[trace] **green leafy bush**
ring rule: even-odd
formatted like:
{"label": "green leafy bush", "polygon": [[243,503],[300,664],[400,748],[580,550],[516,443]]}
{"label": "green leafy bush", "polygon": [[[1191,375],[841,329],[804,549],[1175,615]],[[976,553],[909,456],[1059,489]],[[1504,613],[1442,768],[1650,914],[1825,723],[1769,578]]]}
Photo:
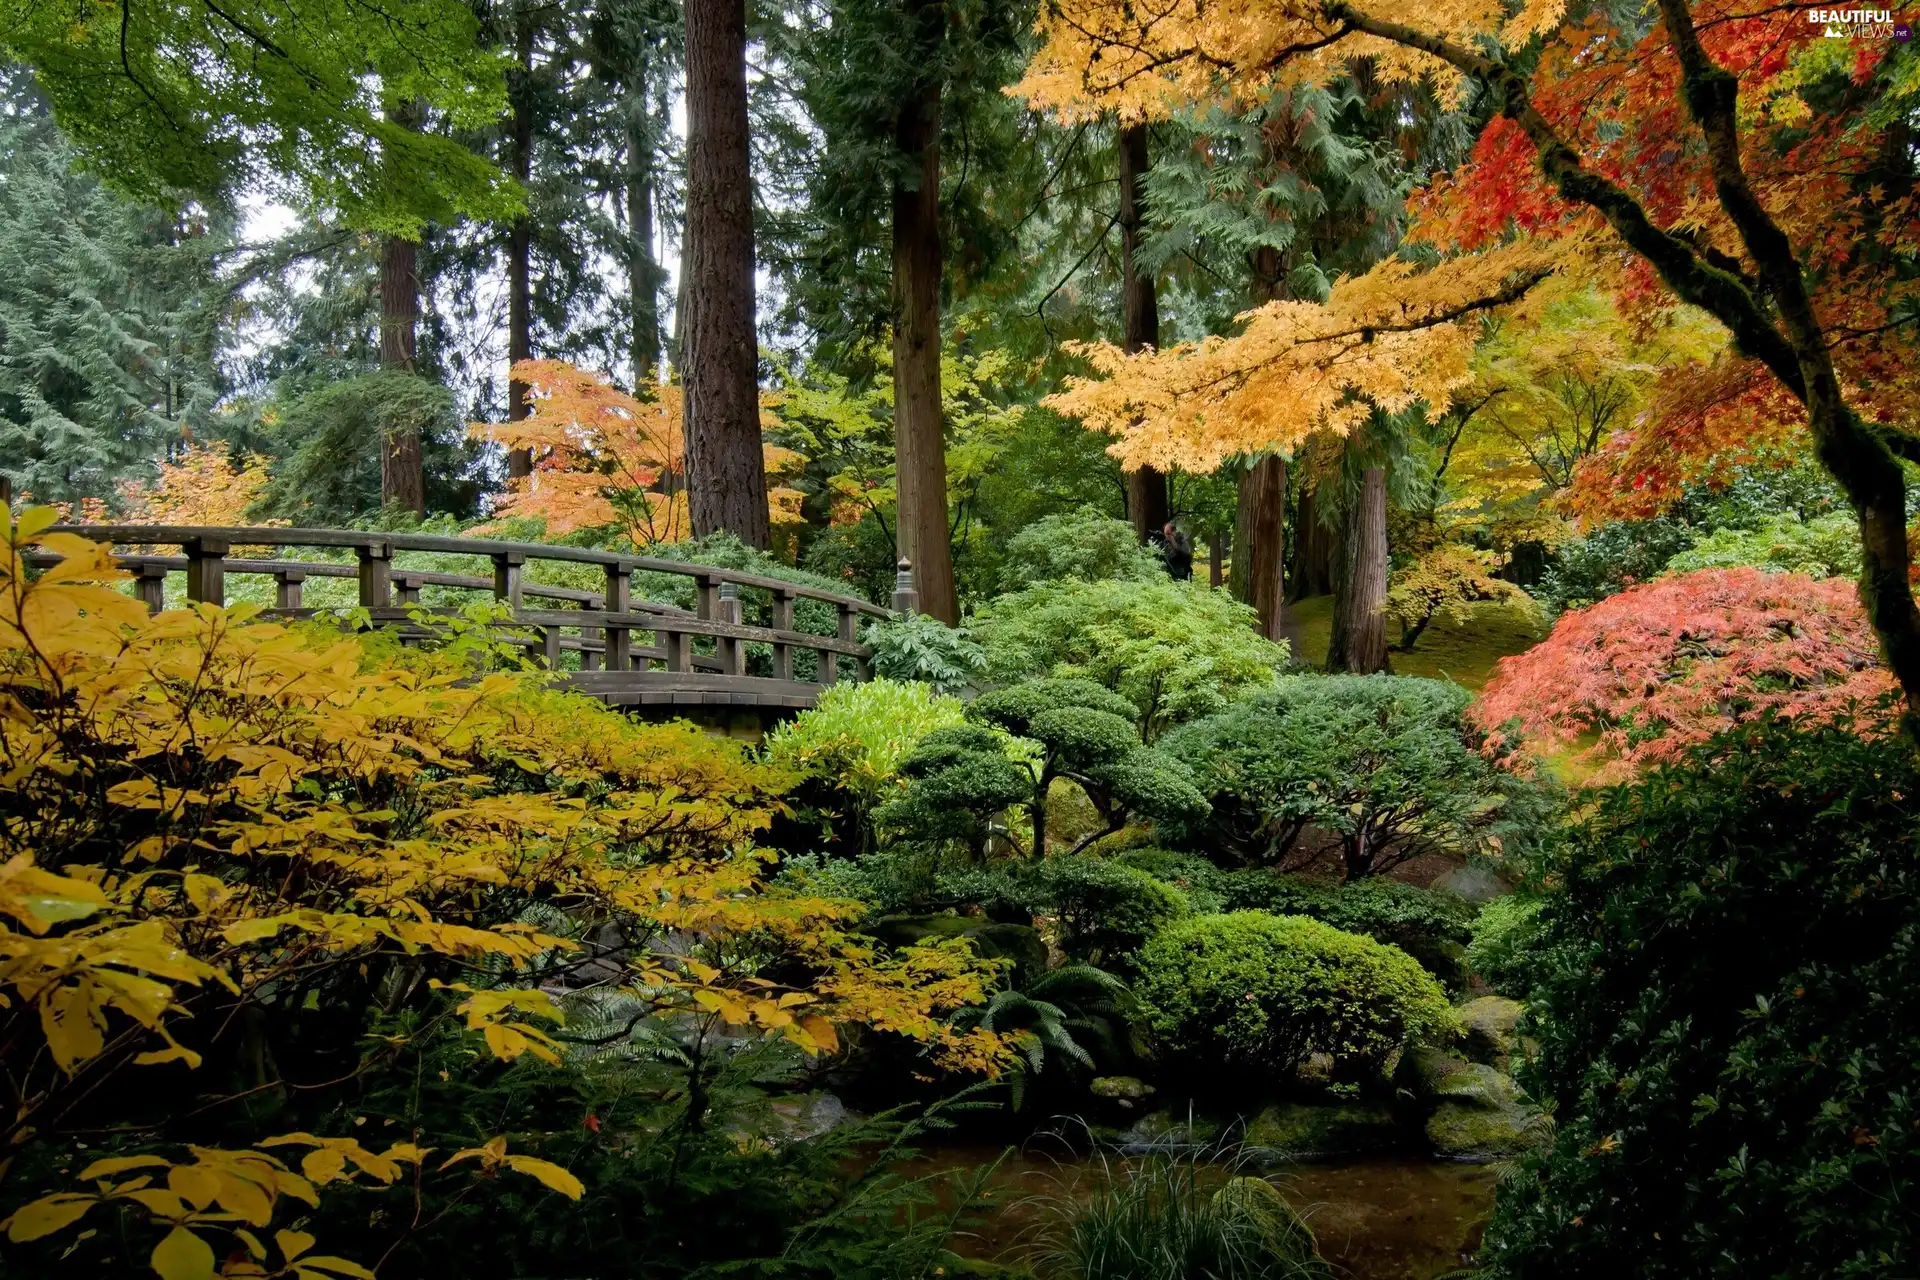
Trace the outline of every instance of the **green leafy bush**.
{"label": "green leafy bush", "polygon": [[1529,895],[1509,894],[1487,902],[1473,924],[1471,940],[1467,949],[1468,966],[1499,994],[1524,1000],[1530,988],[1534,955],[1540,940],[1541,899]]}
{"label": "green leafy bush", "polygon": [[1356,1074],[1377,1066],[1397,1047],[1446,1037],[1454,1025],[1446,995],[1436,980],[1400,950],[1308,918],[1244,911],[1179,921],[1162,930],[1138,953],[1136,991],[1149,1024],[1167,1050],[1188,1062],[1260,1075],[1285,1074],[1314,1052],[1330,1053],[1343,1073]]}
{"label": "green leafy bush", "polygon": [[1149,874],[1108,859],[1082,856],[1051,857],[1033,868],[1038,897],[1048,906],[1059,924],[1061,948],[1074,957],[1104,964],[1125,963],[1159,928],[1192,914],[1192,907],[1183,892]]}
{"label": "green leafy bush", "polygon": [[1146,873],[1183,891],[1198,914],[1215,914],[1229,909],[1225,892],[1230,875],[1200,855],[1152,846],[1142,846],[1110,855],[1111,861]]}
{"label": "green leafy bush", "polygon": [[942,728],[964,724],[964,704],[923,684],[899,682],[882,678],[866,683],[839,684],[823,691],[814,707],[774,729],[764,740],[767,762],[791,772],[803,783],[794,798],[804,812],[800,820],[824,825],[843,847],[857,851],[871,846],[871,812],[900,789],[899,775],[903,761],[924,738]]}
{"label": "green leafy bush", "polygon": [[1679,573],[1708,568],[1754,566],[1771,571],[1796,573],[1815,578],[1859,576],[1861,553],[1857,519],[1848,511],[1804,520],[1792,515],[1773,515],[1755,528],[1720,528],[1706,534],[1691,546],[1668,559],[1665,572]]}
{"label": "green leafy bush", "polygon": [[1463,987],[1467,976],[1466,945],[1473,932],[1473,908],[1455,896],[1380,877],[1336,884],[1260,869],[1224,873],[1217,883],[1225,911],[1254,910],[1313,918],[1347,932],[1362,934],[1404,950],[1450,987]]}
{"label": "green leafy bush", "polygon": [[1009,540],[1001,567],[1002,590],[1019,591],[1037,584],[1075,579],[1086,581],[1102,580],[1149,581],[1166,578],[1161,558],[1139,544],[1129,521],[1112,518],[1089,506],[1076,511],[1051,515],[1027,525]]}
{"label": "green leafy bush", "polygon": [[1546,783],[1515,777],[1481,755],[1479,735],[1461,717],[1471,695],[1448,682],[1394,676],[1283,676],[1272,690],[1168,735],[1161,747],[1190,766],[1210,806],[1207,818],[1186,828],[1188,842],[1258,864],[1288,866],[1301,835],[1311,827],[1339,835],[1347,878],[1359,880],[1423,855],[1522,854],[1534,847],[1550,818],[1552,795]]}
{"label": "green leafy bush", "polygon": [[1692,546],[1697,534],[1687,523],[1667,515],[1643,520],[1622,521],[1604,525],[1585,536],[1562,544],[1556,551],[1554,564],[1547,570],[1533,593],[1551,613],[1584,607],[1664,572],[1671,557]]}
{"label": "green leafy bush", "polygon": [[1638,1276],[1653,1280],[1903,1276],[1920,1271],[1920,1220],[1913,1212],[1920,1155],[1920,1102],[1912,1065],[1920,1059],[1920,762],[1904,740],[1863,741],[1844,727],[1802,734],[1775,722],[1742,727],[1630,785],[1603,792],[1554,868],[1561,885],[1542,910],[1529,1031],[1539,1050],[1520,1080],[1556,1119],[1553,1141],[1503,1185],[1482,1258],[1494,1278]]}
{"label": "green leafy bush", "polygon": [[967,628],[950,628],[926,614],[869,623],[861,638],[872,650],[875,675],[893,680],[925,683],[944,693],[958,693],[975,683],[985,671],[986,661],[984,649],[972,640]]}
{"label": "green leafy bush", "polygon": [[1151,742],[1170,726],[1219,711],[1241,695],[1267,686],[1287,659],[1286,648],[1258,636],[1252,611],[1222,592],[1162,579],[1151,581],[1069,581],[1043,584],[994,599],[975,615],[973,632],[987,650],[989,678],[1003,685],[1040,677],[1091,680],[1126,697],[1145,738]]}

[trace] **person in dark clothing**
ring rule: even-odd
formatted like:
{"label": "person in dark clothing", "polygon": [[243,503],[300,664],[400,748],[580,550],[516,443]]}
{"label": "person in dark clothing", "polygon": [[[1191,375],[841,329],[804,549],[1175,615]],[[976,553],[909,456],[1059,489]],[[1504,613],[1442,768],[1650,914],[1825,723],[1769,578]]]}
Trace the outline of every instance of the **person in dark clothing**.
{"label": "person in dark clothing", "polygon": [[1162,553],[1168,573],[1175,581],[1187,581],[1192,579],[1193,550],[1190,536],[1169,521],[1162,530]]}

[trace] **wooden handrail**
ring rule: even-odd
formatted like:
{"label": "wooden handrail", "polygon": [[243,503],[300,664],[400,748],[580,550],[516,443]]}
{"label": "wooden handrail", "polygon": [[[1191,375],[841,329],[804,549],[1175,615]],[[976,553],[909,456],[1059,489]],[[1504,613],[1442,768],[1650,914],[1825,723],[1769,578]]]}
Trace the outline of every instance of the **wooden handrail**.
{"label": "wooden handrail", "polygon": [[[122,548],[179,547],[180,555],[116,550],[115,560],[134,574],[137,593],[153,612],[164,607],[166,578],[183,573],[188,601],[225,604],[228,575],[271,576],[277,585],[272,615],[298,619],[319,613],[303,601],[306,578],[356,579],[358,602],[371,624],[396,631],[404,645],[430,636],[429,615],[451,615],[455,610],[421,607],[420,590],[428,585],[490,593],[511,611],[500,632],[559,672],[566,654],[576,655],[578,670],[566,672],[576,687],[617,705],[755,705],[788,708],[810,705],[819,688],[848,676],[871,679],[871,649],[856,639],[860,618],[890,618],[892,613],[857,597],[719,567],[570,547],[429,535],[318,529],[124,525],[68,525],[54,528]],[[601,592],[536,583],[524,577],[529,560],[600,565],[607,585]],[[636,571],[692,578],[698,603],[693,611],[631,595]],[[409,569],[395,563],[402,552],[467,555],[492,561],[491,577]],[[234,548],[317,548],[354,552],[357,563],[233,556]],[[803,598],[833,605],[836,629],[829,636],[795,629],[794,604]],[[770,627],[744,622],[739,594],[742,587],[770,593]],[[772,653],[771,676],[747,676],[748,646],[765,646]],[[817,680],[796,680],[794,650],[815,654]],[[57,554],[35,551],[25,556],[36,567],[58,562]],[[695,641],[711,645],[712,653],[696,652]]]}

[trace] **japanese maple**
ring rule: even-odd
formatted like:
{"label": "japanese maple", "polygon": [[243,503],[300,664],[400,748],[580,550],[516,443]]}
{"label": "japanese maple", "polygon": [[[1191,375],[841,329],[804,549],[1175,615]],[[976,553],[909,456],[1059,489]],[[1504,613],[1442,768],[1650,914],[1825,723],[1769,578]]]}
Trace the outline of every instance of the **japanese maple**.
{"label": "japanese maple", "polygon": [[1516,727],[1529,752],[1566,752],[1597,781],[1618,780],[1650,762],[1679,759],[1687,748],[1730,726],[1770,712],[1813,724],[1859,714],[1858,727],[1890,730],[1895,722],[1885,700],[1897,687],[1878,657],[1875,637],[1850,583],[1742,567],[1661,577],[1562,616],[1546,640],[1523,654],[1503,659],[1470,714],[1499,741]]}

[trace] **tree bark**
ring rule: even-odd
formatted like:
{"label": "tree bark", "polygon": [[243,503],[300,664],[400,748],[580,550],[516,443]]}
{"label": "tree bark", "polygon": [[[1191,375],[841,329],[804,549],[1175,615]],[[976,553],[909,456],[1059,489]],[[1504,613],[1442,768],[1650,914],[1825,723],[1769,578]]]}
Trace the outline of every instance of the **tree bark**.
{"label": "tree bark", "polygon": [[[401,237],[388,235],[382,244],[380,276],[380,357],[382,369],[410,373],[415,371],[416,338],[420,306],[416,243]],[[425,515],[423,459],[418,425],[409,423],[387,430],[381,441],[381,506],[405,509],[417,515]],[[423,122],[420,108],[410,103],[389,108],[389,119],[406,128],[417,128]]]}
{"label": "tree bark", "polygon": [[683,271],[686,282],[682,368],[686,394],[687,471],[693,532],[698,536],[725,529],[753,547],[766,548],[769,540],[768,506],[759,412],[757,335],[755,324],[753,198],[747,92],[745,0],[687,0],[685,7],[686,98],[688,125],[687,198]]}
{"label": "tree bark", "polygon": [[1320,507],[1325,500],[1303,484],[1295,525],[1297,546],[1291,596],[1295,600],[1332,593],[1334,589],[1339,545],[1339,530],[1328,526],[1320,517]]}
{"label": "tree bark", "polygon": [[[940,223],[940,149],[942,84],[930,74],[901,110],[896,122],[896,147],[910,163],[909,176],[896,179],[892,194],[892,272],[894,387],[899,550],[911,562],[922,611],[952,626],[959,618],[951,555],[940,383],[941,330],[940,291],[943,264]],[[913,12],[927,63],[943,39],[947,17],[943,0],[914,0]]]}
{"label": "tree bark", "polygon": [[1385,468],[1376,466],[1365,468],[1346,523],[1344,570],[1335,602],[1336,620],[1334,641],[1328,656],[1328,669],[1365,675],[1389,669],[1385,609],[1388,577]]}
{"label": "tree bark", "polygon": [[[1155,275],[1141,270],[1137,258],[1143,220],[1140,184],[1150,165],[1147,125],[1133,124],[1120,131],[1118,153],[1119,193],[1118,219],[1122,245],[1123,345],[1128,354],[1159,346],[1159,321]],[[1145,464],[1127,473],[1127,508],[1137,539],[1144,544],[1150,535],[1161,531],[1171,516],[1167,475]]]}
{"label": "tree bark", "polygon": [[627,90],[629,99],[627,207],[632,364],[636,391],[658,379],[661,349],[659,298],[662,273],[654,255],[655,215],[655,165],[653,120],[644,69],[635,70]]}
{"label": "tree bark", "polygon": [[[531,325],[531,212],[518,214],[509,228],[508,263],[509,303],[508,353],[510,368],[508,391],[508,421],[521,421],[529,415],[529,385],[511,376],[511,367],[532,358]],[[515,17],[516,71],[511,78],[512,102],[511,130],[514,175],[525,191],[531,187],[533,134],[532,73],[534,41],[533,21],[523,2]],[[506,468],[510,479],[529,476],[532,469],[531,449],[509,449]]]}
{"label": "tree bark", "polygon": [[1256,609],[1261,634],[1272,641],[1284,638],[1284,524],[1287,485],[1286,462],[1279,454],[1266,454],[1240,471],[1237,497],[1233,571],[1233,596]]}

